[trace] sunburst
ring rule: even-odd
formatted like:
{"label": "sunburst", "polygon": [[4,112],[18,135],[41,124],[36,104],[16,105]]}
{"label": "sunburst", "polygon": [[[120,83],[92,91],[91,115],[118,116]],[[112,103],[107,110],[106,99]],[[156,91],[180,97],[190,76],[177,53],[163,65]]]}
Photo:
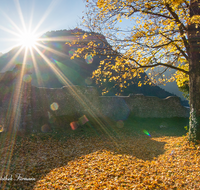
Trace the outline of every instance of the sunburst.
{"label": "sunburst", "polygon": [[33,33],[29,32],[25,32],[21,34],[19,38],[19,42],[22,46],[27,48],[31,48],[35,46],[37,41],[39,40],[38,36]]}
{"label": "sunburst", "polygon": [[[40,43],[46,41],[64,41],[62,42],[70,41],[70,38],[66,39],[66,37],[61,37],[57,38],[51,37],[43,38],[39,37],[46,31],[42,31],[38,33],[36,33],[43,22],[50,12],[50,9],[47,9],[44,15],[34,29],[31,29],[31,20],[28,28],[26,25],[22,13],[20,6],[19,1],[16,1],[18,11],[22,25],[22,28],[19,28],[12,19],[9,18],[8,15],[5,15],[9,21],[11,25],[15,28],[15,30],[11,30],[7,28],[3,28],[5,31],[10,33],[16,36],[15,42],[16,40],[17,42],[15,46],[21,46],[15,54],[5,66],[1,72],[6,71],[11,69],[15,66],[16,62],[16,58],[24,51],[24,57],[22,63],[22,67],[20,72],[20,76],[16,82],[13,98],[10,104],[14,105],[8,112],[5,116],[6,120],[10,122],[9,125],[9,130],[11,130],[10,143],[10,153],[8,149],[8,155],[6,159],[7,164],[5,169],[3,167],[3,173],[8,173],[11,162],[12,153],[15,142],[16,134],[16,130],[13,129],[18,129],[19,123],[21,119],[21,111],[22,111],[20,106],[23,100],[22,96],[24,89],[25,84],[23,83],[23,79],[26,71],[27,57],[31,56],[33,67],[35,71],[38,82],[38,84],[42,84],[41,76],[42,74],[39,69],[36,57],[35,58],[36,53],[42,58],[52,70],[55,74],[62,82],[64,86],[68,86],[72,95],[80,105],[87,109],[90,116],[95,120],[98,125],[100,125],[107,135],[117,144],[116,141],[107,129],[107,126],[96,116],[96,112],[91,109],[92,106],[87,105],[88,99],[83,95],[79,91],[63,73],[62,70],[53,63],[51,61],[40,49],[44,49],[49,52],[58,56],[64,57],[69,56],[68,52],[65,53],[61,51],[56,50],[45,45],[45,43]],[[56,0],[52,1],[52,6],[48,6],[51,8],[53,7],[55,1]],[[0,128],[1,131],[1,125]]]}

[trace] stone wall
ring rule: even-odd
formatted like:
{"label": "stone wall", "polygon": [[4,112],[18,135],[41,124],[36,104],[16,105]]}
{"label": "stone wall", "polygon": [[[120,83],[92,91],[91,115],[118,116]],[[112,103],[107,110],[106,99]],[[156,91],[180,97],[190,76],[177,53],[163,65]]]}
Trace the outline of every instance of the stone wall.
{"label": "stone wall", "polygon": [[165,118],[178,117],[189,117],[189,110],[181,105],[179,97],[169,97],[165,99],[160,99],[156,97],[148,97],[141,95],[117,96],[98,96],[97,89],[93,87],[71,86],[56,89],[48,88],[39,88],[32,86],[30,82],[18,82],[21,80],[14,80],[9,86],[5,86],[4,83],[0,83],[0,86],[4,86],[0,93],[1,100],[0,113],[0,125],[4,126],[4,128],[21,128],[23,129],[28,127],[33,128],[36,123],[41,122],[44,117],[47,121],[51,116],[55,117],[67,115],[73,117],[75,120],[84,115],[95,118],[106,116],[115,120],[125,120],[130,114],[130,113],[137,117]]}
{"label": "stone wall", "polygon": [[36,119],[41,116],[49,117],[48,115],[60,116],[65,115],[74,115],[78,117],[82,115],[87,114],[93,111],[98,112],[96,108],[98,107],[99,103],[98,97],[98,93],[94,87],[89,87],[71,86],[69,87],[65,87],[56,89],[50,88],[51,89],[46,88],[42,88],[32,87],[32,96],[31,100],[32,108],[33,118]]}
{"label": "stone wall", "polygon": [[[188,117],[189,115],[188,109],[182,106],[178,97],[167,97],[166,99],[162,99],[155,97],[147,97],[143,95],[116,96],[98,96],[97,90],[93,87],[88,87],[73,86],[69,87],[66,87],[55,89],[42,88],[32,87],[32,110],[33,114],[36,118],[40,115],[44,115],[48,116],[48,112],[56,116],[63,115],[75,115],[80,116],[86,114],[96,115],[98,117],[106,116],[114,118],[116,120],[125,119],[131,113],[137,117],[145,117],[143,118],[151,117],[160,118],[183,117]],[[54,104],[56,108],[51,109]]]}
{"label": "stone wall", "polygon": [[101,109],[107,116],[112,117],[116,117],[113,115],[119,115],[122,119],[127,117],[125,116],[129,114],[130,111],[134,116],[139,117],[148,118],[162,118],[183,117],[189,117],[189,109],[186,108],[181,105],[179,97],[171,96],[164,99],[161,99],[157,97],[144,96],[144,95],[139,94],[137,95],[132,95],[119,97],[115,96],[116,97],[109,97],[103,96],[98,98],[100,98]]}

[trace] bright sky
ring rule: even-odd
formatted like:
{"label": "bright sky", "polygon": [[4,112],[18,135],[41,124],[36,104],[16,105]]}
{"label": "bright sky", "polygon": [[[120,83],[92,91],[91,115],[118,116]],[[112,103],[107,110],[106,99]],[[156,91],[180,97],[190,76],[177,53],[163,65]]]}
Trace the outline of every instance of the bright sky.
{"label": "bright sky", "polygon": [[15,25],[21,30],[23,30],[23,19],[27,29],[31,25],[31,30],[33,30],[38,26],[36,33],[46,33],[44,32],[55,30],[72,29],[78,26],[81,22],[81,17],[82,19],[84,8],[85,10],[84,0],[0,0],[0,52],[5,53],[12,49],[12,47],[16,45],[16,40],[17,36],[13,32],[18,33],[17,28],[13,25]]}

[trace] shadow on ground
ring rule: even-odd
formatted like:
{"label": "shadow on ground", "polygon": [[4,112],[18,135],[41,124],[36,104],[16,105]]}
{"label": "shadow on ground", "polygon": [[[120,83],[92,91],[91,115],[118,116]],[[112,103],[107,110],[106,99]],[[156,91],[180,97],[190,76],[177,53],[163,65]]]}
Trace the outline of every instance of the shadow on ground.
{"label": "shadow on ground", "polygon": [[[38,180],[42,180],[48,173],[54,169],[67,165],[71,161],[85,155],[104,150],[113,152],[115,154],[124,154],[129,155],[144,161],[148,160],[150,161],[167,151],[164,148],[166,142],[162,142],[154,140],[150,137],[173,136],[180,136],[186,133],[184,126],[188,120],[180,120],[180,118],[174,118],[173,120],[165,119],[156,120],[154,119],[144,119],[131,117],[124,121],[120,121],[120,125],[115,121],[108,120],[100,121],[92,120],[76,130],[73,131],[68,127],[64,129],[59,128],[59,130],[52,133],[42,134],[43,133],[32,134],[27,137],[17,137],[17,141],[12,148],[12,143],[15,136],[9,138],[10,142],[5,140],[5,136],[2,135],[0,139],[2,145],[0,154],[1,158],[1,177],[12,176],[14,180],[1,180],[1,190],[8,186],[8,189],[33,189]],[[145,134],[143,130],[149,131],[149,135]],[[32,179],[36,180],[26,180],[25,178]],[[18,180],[19,176],[20,176],[22,180]],[[97,122],[100,124],[98,127]]]}

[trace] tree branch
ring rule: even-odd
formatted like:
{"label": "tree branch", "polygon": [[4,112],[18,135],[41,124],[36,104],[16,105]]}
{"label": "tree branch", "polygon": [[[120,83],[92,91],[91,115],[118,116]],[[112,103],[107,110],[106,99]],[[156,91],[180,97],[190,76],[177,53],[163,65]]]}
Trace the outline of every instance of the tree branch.
{"label": "tree branch", "polygon": [[187,54],[176,44],[174,42],[172,39],[161,33],[161,35],[168,39],[169,40],[173,43],[173,45],[177,46],[176,47],[188,61],[189,59],[189,58]]}
{"label": "tree branch", "polygon": [[[173,17],[168,16],[157,13],[155,13],[145,10],[140,10],[144,13],[151,14],[152,15],[160,17],[168,18],[169,19],[173,19]],[[128,6],[132,8],[134,12],[133,13],[132,12],[130,16],[136,12],[137,12],[141,11],[136,9],[131,5]]]}
{"label": "tree branch", "polygon": [[187,52],[189,52],[189,45],[185,36],[183,35],[185,34],[184,30],[187,31],[187,29],[179,19],[178,15],[175,13],[169,5],[170,4],[166,4],[166,6],[169,11],[174,18],[176,22],[180,24],[180,26],[178,26],[179,28],[180,33],[182,37],[181,37],[183,41],[186,48]]}
{"label": "tree branch", "polygon": [[[143,66],[139,64],[137,65],[141,66],[135,69],[144,68],[150,68],[159,66],[163,66],[168,67],[173,69],[178,70],[186,74],[189,74],[189,72],[183,69],[176,67],[175,66],[163,63],[155,63],[157,64]],[[129,59],[135,62],[135,60],[131,58]]]}

